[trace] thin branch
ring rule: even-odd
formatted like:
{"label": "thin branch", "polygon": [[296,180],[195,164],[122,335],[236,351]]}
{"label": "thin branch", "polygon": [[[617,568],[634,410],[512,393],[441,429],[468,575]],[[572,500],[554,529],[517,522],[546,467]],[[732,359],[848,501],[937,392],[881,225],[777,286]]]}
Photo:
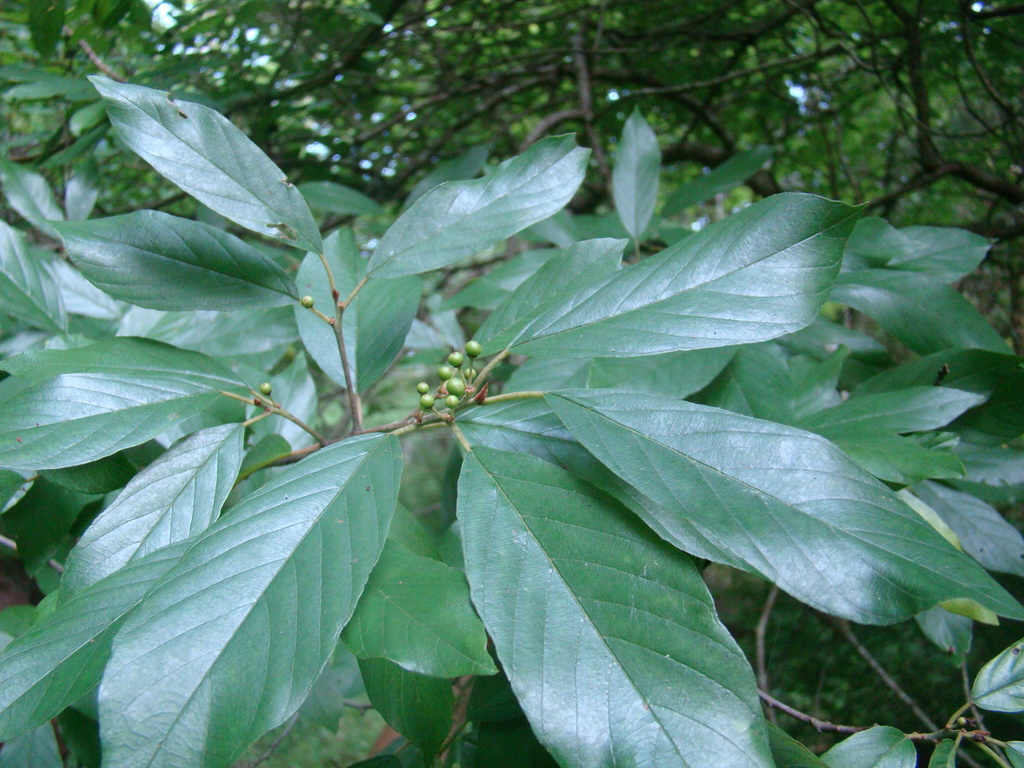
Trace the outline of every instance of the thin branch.
{"label": "thin branch", "polygon": [[[98,69],[109,78],[122,83],[127,82],[126,78],[118,73],[102,60],[102,59],[85,39],[78,39],[78,46]],[[69,37],[73,35],[72,30],[66,26],[63,29],[63,33]]]}
{"label": "thin branch", "polygon": [[[757,684],[760,689],[766,691],[770,689],[766,658],[766,634],[770,618],[779,594],[779,587],[773,584],[765,601],[761,615],[755,628],[756,656],[756,668]],[[767,715],[770,721],[775,725],[777,720],[773,709],[769,709]]]}
{"label": "thin branch", "polygon": [[577,82],[577,87],[584,125],[595,161],[608,189],[611,190],[612,180],[611,170],[604,152],[603,146],[593,126],[594,117],[592,84],[589,66],[584,48],[583,34],[577,31],[572,37],[573,55],[573,61],[576,68]]}
{"label": "thin branch", "polygon": [[290,733],[298,721],[300,713],[296,712],[288,721],[280,733],[271,743],[260,757],[250,764],[249,768],[255,768],[270,759],[283,741]]}
{"label": "thin branch", "polygon": [[[18,552],[18,546],[16,541],[6,536],[0,535],[0,545],[8,548],[17,554]],[[48,566],[58,574],[63,574],[64,570],[64,566],[56,560],[51,558],[48,561]]]}
{"label": "thin branch", "polygon": [[776,699],[764,691],[759,689],[758,694],[762,701],[771,709],[780,711],[802,722],[809,724],[820,732],[827,731],[844,734],[853,734],[866,730],[872,726],[856,726],[835,724],[818,718],[798,710]]}

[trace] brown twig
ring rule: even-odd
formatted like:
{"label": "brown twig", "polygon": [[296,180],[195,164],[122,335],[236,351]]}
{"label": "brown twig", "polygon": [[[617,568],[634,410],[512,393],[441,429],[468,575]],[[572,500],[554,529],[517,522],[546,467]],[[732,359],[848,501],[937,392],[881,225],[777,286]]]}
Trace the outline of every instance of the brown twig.
{"label": "brown twig", "polygon": [[778,710],[802,722],[809,724],[820,732],[827,731],[844,734],[853,734],[866,730],[873,726],[856,726],[835,724],[815,717],[794,708],[776,699],[769,694],[762,690],[758,690],[758,695],[765,704],[773,710]]}
{"label": "brown twig", "polygon": [[[118,73],[105,63],[87,41],[83,39],[78,39],[78,46],[98,69],[109,78],[122,83],[127,82],[126,78]],[[69,27],[63,26],[63,32],[66,36],[70,37],[74,34]]]}
{"label": "brown twig", "polygon": [[273,755],[280,745],[293,729],[298,721],[299,717],[299,712],[295,712],[287,722],[281,732],[271,743],[264,752],[255,761],[250,764],[249,768],[256,768],[273,756]]}
{"label": "brown twig", "polygon": [[[756,655],[756,672],[758,688],[764,692],[770,689],[766,658],[766,636],[768,624],[779,593],[778,586],[773,584],[766,598],[762,612],[755,629]],[[770,722],[777,724],[774,708],[769,708],[766,715]]]}

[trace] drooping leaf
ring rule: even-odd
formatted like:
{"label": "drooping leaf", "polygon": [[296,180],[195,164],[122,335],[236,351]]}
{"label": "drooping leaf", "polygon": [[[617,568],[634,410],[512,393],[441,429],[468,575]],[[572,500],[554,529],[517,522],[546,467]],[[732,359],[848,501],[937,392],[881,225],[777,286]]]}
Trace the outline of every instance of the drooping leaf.
{"label": "drooping leaf", "polygon": [[411,672],[384,658],[359,660],[359,665],[368,695],[375,708],[389,725],[422,750],[425,755],[433,757],[451,728],[453,701],[451,680]]}
{"label": "drooping leaf", "polygon": [[1024,576],[1024,535],[991,506],[974,496],[934,482],[924,482],[914,487],[914,493],[934,509],[958,536],[966,552],[972,556],[988,570]]}
{"label": "drooping leaf", "polygon": [[1002,616],[1024,617],[1024,609],[969,557],[945,541],[932,527],[824,439],[807,432],[705,406],[650,395],[603,390],[570,390],[548,394],[545,398],[573,435],[617,476],[657,503],[650,511],[636,510],[660,535],[692,554],[759,573],[810,606],[863,623],[884,624],[904,620],[946,599],[971,598]]}
{"label": "drooping leaf", "polygon": [[208,767],[230,764],[256,737],[283,721],[300,706],[325,665],[379,555],[396,501],[401,462],[396,437],[369,435],[349,439],[319,451],[273,478],[206,530],[178,564],[147,597],[120,629],[100,687],[100,714],[105,726],[104,759],[112,765],[160,765],[171,762]]}
{"label": "drooping leaf", "polygon": [[657,197],[660,166],[660,152],[656,135],[639,111],[635,110],[625,123],[617,148],[612,177],[612,187],[615,209],[625,229],[634,240],[640,241],[653,215]]}
{"label": "drooping leaf", "polygon": [[383,209],[375,202],[365,195],[355,190],[340,184],[328,181],[315,181],[299,184],[298,189],[311,208],[339,215],[379,215],[383,213]]}
{"label": "drooping leaf", "polygon": [[637,766],[772,765],[752,673],[745,658],[717,619],[710,596],[691,560],[656,538],[614,500],[558,468],[525,455],[476,448],[465,458],[459,484],[459,511],[472,596],[518,698],[539,739],[562,765],[595,768],[626,763]]}
{"label": "drooping leaf", "polygon": [[79,590],[156,550],[197,536],[216,519],[232,487],[241,464],[243,428],[235,423],[196,432],[172,448],[133,478],[116,499],[90,524],[69,556],[62,584],[67,591]]}
{"label": "drooping leaf", "polygon": [[52,725],[47,722],[30,731],[4,743],[0,757],[0,768],[63,768],[64,764]]}
{"label": "drooping leaf", "polygon": [[368,273],[377,277],[396,277],[415,274],[442,267],[490,246],[555,213],[567,203],[582,181],[589,152],[576,146],[571,136],[547,138],[535,144],[522,155],[508,160],[483,179],[443,184],[424,194],[388,229],[371,256]]}
{"label": "drooping leaf", "polygon": [[578,242],[550,259],[500,303],[479,329],[475,337],[484,347],[484,354],[499,351],[515,338],[518,329],[542,312],[547,307],[597,279],[613,274],[619,267],[626,241],[604,238]]}
{"label": "drooping leaf", "polygon": [[138,211],[131,214],[83,222],[67,222],[57,226],[68,255],[86,277],[110,296],[144,307],[167,310],[227,310],[289,304],[298,299],[294,281],[283,269],[261,252],[228,233],[200,222],[173,216],[157,211]]}
{"label": "drooping leaf", "polygon": [[968,617],[953,613],[940,606],[936,606],[915,616],[917,624],[928,639],[949,655],[953,664],[959,667],[971,646],[973,621]]}
{"label": "drooping leaf", "polygon": [[97,684],[110,653],[111,642],[127,613],[138,604],[151,587],[175,564],[187,547],[188,543],[180,543],[141,559],[71,596],[64,594],[56,609],[9,645],[0,656],[0,739],[6,740],[48,720],[83,696]]}
{"label": "drooping leaf", "polygon": [[31,257],[24,236],[0,220],[0,313],[16,317],[34,327],[47,331],[60,332],[67,328],[67,321],[64,305],[52,275],[41,262]]}
{"label": "drooping leaf", "polygon": [[36,228],[54,237],[55,232],[49,222],[64,220],[64,214],[48,182],[43,176],[20,165],[6,160],[0,160],[0,182],[8,202],[12,207]]}
{"label": "drooping leaf", "polygon": [[109,118],[121,140],[132,150],[184,191],[226,218],[257,233],[276,238],[305,250],[321,251],[322,245],[319,231],[302,196],[285,175],[258,147],[224,117],[206,106],[176,99],[166,92],[92,76],[91,81],[106,103]]}
{"label": "drooping leaf", "polygon": [[966,299],[949,286],[926,274],[880,269],[865,269],[840,275],[832,292],[831,299],[871,316],[888,332],[919,354],[927,355],[950,348],[976,348],[1007,354],[1011,351],[989,324]]}
{"label": "drooping leaf", "polygon": [[843,243],[858,213],[858,209],[809,195],[784,193],[767,198],[634,265],[590,284],[550,307],[518,333],[511,347],[527,355],[574,357],[626,357],[764,341],[797,330],[813,320],[837,274]]}
{"label": "drooping leaf", "polygon": [[486,633],[470,602],[468,585],[462,572],[433,559],[414,554],[401,545],[389,540],[369,580],[355,612],[342,637],[349,649],[361,658],[385,658],[410,671],[434,677],[452,678],[470,674],[490,675],[498,672],[487,652]]}
{"label": "drooping leaf", "polygon": [[957,757],[958,746],[956,742],[950,739],[944,739],[937,744],[929,761],[928,768],[956,768],[957,764]]}
{"label": "drooping leaf", "polygon": [[8,400],[0,416],[0,465],[16,469],[49,469],[86,463],[151,439],[206,408],[220,397],[219,391],[245,392],[247,388],[219,364],[207,357],[146,339],[114,338],[79,349],[31,352],[3,361],[1,368],[34,382]]}
{"label": "drooping leaf", "polygon": [[1007,712],[1024,712],[1024,640],[1021,640],[1003,651],[983,666],[976,676],[971,691],[972,700],[980,707],[988,711]]}
{"label": "drooping leaf", "polygon": [[783,729],[769,722],[767,726],[772,756],[778,768],[827,768],[823,762],[802,744],[790,736]]}
{"label": "drooping leaf", "polygon": [[917,768],[917,754],[913,744],[900,730],[887,726],[876,726],[867,730],[854,734],[830,749],[821,756],[822,761],[830,768]]}
{"label": "drooping leaf", "polygon": [[668,198],[661,212],[661,216],[670,216],[686,208],[699,204],[721,193],[728,192],[742,184],[771,159],[771,152],[768,147],[762,146],[733,156],[703,176],[682,186]]}
{"label": "drooping leaf", "polygon": [[[371,278],[343,313],[343,328],[347,355],[357,390],[363,391],[375,382],[387,369],[401,348],[418,309],[422,282],[416,277],[409,276],[395,279]],[[343,387],[346,381],[334,328],[301,306],[296,306],[295,315],[304,345],[318,365]],[[359,254],[352,230],[339,230],[324,241],[325,254],[342,301],[346,298],[365,274],[366,262]],[[298,286],[303,295],[312,295],[317,309],[330,317],[334,315],[329,281],[322,262],[316,254],[307,254],[297,274]]]}

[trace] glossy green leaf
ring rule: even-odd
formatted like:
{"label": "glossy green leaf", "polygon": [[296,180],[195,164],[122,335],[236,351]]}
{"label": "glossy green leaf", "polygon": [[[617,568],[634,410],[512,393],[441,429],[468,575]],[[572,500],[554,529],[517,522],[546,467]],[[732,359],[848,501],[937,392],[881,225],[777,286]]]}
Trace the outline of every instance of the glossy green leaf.
{"label": "glossy green leaf", "polygon": [[82,222],[67,222],[57,226],[68,255],[86,277],[110,296],[144,307],[167,310],[226,310],[289,304],[298,299],[294,281],[278,265],[261,252],[228,233],[205,224],[156,211],[139,211],[127,215]]}
{"label": "glossy green leaf", "polygon": [[196,432],[173,447],[133,478],[116,499],[93,520],[69,555],[62,584],[68,591],[79,590],[156,550],[197,536],[216,519],[235,481],[242,459],[242,441],[244,430],[241,425],[228,424]]}
{"label": "glossy green leaf", "polygon": [[[646,357],[626,358],[598,358],[593,361],[586,382],[588,388],[616,388],[675,397],[682,399],[697,392],[707,386],[728,364],[737,350],[727,347],[718,347]],[[543,386],[538,388],[545,389],[550,387]]]}
{"label": "glossy green leaf", "polygon": [[986,256],[992,244],[986,238],[962,229],[922,226],[914,226],[897,229],[878,217],[862,219],[854,230],[847,247],[846,262],[851,269],[878,267],[926,273],[944,283],[950,283],[972,272]]}
{"label": "glossy green leaf", "polygon": [[440,309],[447,310],[469,307],[477,309],[494,309],[514,290],[533,274],[547,261],[561,252],[557,249],[546,248],[525,251],[503,262],[481,275],[472,279],[454,295],[441,302]]}
{"label": "glossy green leaf", "polygon": [[28,353],[3,361],[1,368],[34,382],[7,401],[0,417],[0,465],[16,469],[46,469],[71,466],[92,461],[153,438],[213,404],[223,391],[243,392],[247,390],[229,371],[205,356],[143,339],[115,338],[77,349]]}
{"label": "glossy green leaf", "polygon": [[334,732],[338,730],[340,720],[348,706],[355,700],[365,700],[366,696],[357,658],[340,641],[331,656],[330,660],[323,670],[300,708],[300,717],[315,722],[322,727]]}
{"label": "glossy green leaf", "polygon": [[612,179],[612,189],[615,208],[625,229],[634,240],[641,239],[653,215],[657,199],[660,164],[660,152],[656,135],[639,111],[635,110],[625,123],[616,151]]}
{"label": "glossy green leaf", "polygon": [[561,765],[594,768],[623,764],[657,767],[679,766],[772,765],[753,677],[748,663],[717,618],[709,593],[690,559],[658,539],[611,498],[560,469],[533,457],[478,448],[465,458],[459,484],[459,514],[464,540],[466,567],[473,598],[517,696],[538,737]]}
{"label": "glossy green leaf", "polygon": [[355,190],[340,184],[328,181],[314,181],[299,184],[298,189],[310,207],[337,215],[381,215],[384,211],[380,206],[367,196]]}
{"label": "glossy green leaf", "polygon": [[0,158],[0,181],[8,203],[13,208],[35,227],[49,235],[55,236],[55,232],[48,222],[64,220],[64,213],[46,179],[41,175],[21,165]]}
{"label": "glossy green leaf", "polygon": [[34,729],[3,744],[0,754],[0,768],[63,768],[64,764],[52,725],[45,723]]}
{"label": "glossy green leaf", "polygon": [[77,466],[43,471],[39,474],[49,481],[69,489],[88,494],[104,494],[124,487],[136,474],[137,468],[121,451],[102,459]]}
{"label": "glossy green leaf", "polygon": [[920,386],[906,388],[898,391],[864,395],[850,398],[835,406],[819,412],[802,420],[799,426],[832,439],[844,435],[869,432],[905,433],[932,430],[944,426],[970,408],[984,402],[986,396],[947,387]]}
{"label": "glossy green leaf", "polygon": [[976,676],[971,691],[971,696],[975,704],[988,711],[1007,712],[1024,712],[1024,640],[1021,640],[1003,651],[983,666]]}
{"label": "glossy green leaf", "polygon": [[960,445],[956,451],[958,458],[962,461],[967,473],[965,478],[951,481],[952,485],[992,504],[1017,504],[1024,499],[1024,450],[1008,447],[980,447],[968,445]]}
{"label": "glossy green leaf", "polygon": [[433,559],[412,553],[402,545],[389,540],[367,584],[356,610],[342,636],[347,647],[360,658],[385,658],[410,671],[430,676],[452,678],[470,674],[490,675],[497,672],[487,651],[486,633],[470,602],[468,585],[462,572]]}
{"label": "glossy green leaf", "polygon": [[434,755],[448,734],[451,726],[454,701],[451,681],[443,678],[430,677],[409,671],[386,659],[361,659],[359,665],[368,695],[375,708],[389,725],[422,750],[425,755]]}
{"label": "glossy green leaf", "polygon": [[518,330],[548,307],[596,280],[614,273],[619,267],[626,241],[603,238],[578,242],[550,259],[500,303],[478,330],[474,337],[483,344],[485,355],[500,351],[516,337]]}
{"label": "glossy green leaf", "polygon": [[1024,741],[1009,741],[1006,745],[1006,754],[1013,768],[1024,768]]}
{"label": "glossy green leaf", "polygon": [[894,728],[886,726],[876,726],[867,730],[854,734],[830,749],[821,756],[822,761],[830,768],[917,768],[917,756],[915,747],[905,734]]}
{"label": "glossy green leaf", "polygon": [[128,612],[132,610],[155,583],[178,561],[188,545],[181,543],[152,554],[70,596],[64,593],[56,609],[9,645],[0,656],[0,739],[10,738],[48,720],[84,695],[97,684],[108,659],[113,638]]}
{"label": "glossy green leaf", "polygon": [[56,261],[51,264],[51,269],[67,313],[107,321],[121,320],[122,312],[129,308],[98,289],[83,276],[79,270],[64,261]]}
{"label": "glossy green leaf", "polygon": [[472,148],[459,157],[439,162],[429,173],[416,184],[405,201],[402,207],[408,207],[425,194],[444,182],[469,180],[475,177],[483,170],[488,158],[490,150],[489,146],[479,145]]}
{"label": "glossy green leaf", "polygon": [[8,470],[0,470],[0,513],[4,510],[7,504],[27,481],[22,475]]}
{"label": "glossy green leaf", "polygon": [[971,598],[1001,615],[1024,618],[1024,609],[972,560],[947,542],[931,526],[824,439],[807,432],[705,406],[650,395],[603,390],[570,390],[548,394],[545,398],[573,435],[615,474],[657,503],[653,509],[638,512],[660,535],[692,554],[762,574],[798,599],[821,610],[863,623],[886,624],[904,620],[946,599]]}
{"label": "glossy green leaf", "polygon": [[662,216],[670,216],[684,209],[706,201],[718,194],[728,192],[742,184],[764,166],[771,158],[771,150],[767,147],[762,146],[738,154],[730,158],[696,180],[683,185],[668,198],[661,212]]}
{"label": "glossy green leaf", "polygon": [[[347,355],[358,390],[363,391],[375,382],[388,368],[400,350],[418,310],[422,285],[418,278],[412,276],[395,279],[370,278],[343,314],[343,327]],[[346,381],[334,328],[303,307],[296,306],[295,315],[304,345],[317,364],[338,383],[344,386]],[[366,261],[359,255],[352,230],[340,230],[325,240],[325,254],[341,298],[346,298],[365,274]],[[315,254],[307,254],[297,274],[297,283],[301,294],[314,297],[315,307],[328,316],[333,316],[334,301],[331,294],[329,281],[321,259]]]}
{"label": "glossy green leaf", "polygon": [[32,257],[24,236],[0,220],[0,313],[15,317],[34,327],[47,331],[60,332],[67,328],[67,320],[61,296],[52,275],[43,263]]}
{"label": "glossy green leaf", "polygon": [[974,496],[934,482],[924,482],[914,487],[914,493],[923,501],[934,509],[958,536],[965,551],[972,556],[988,570],[1024,576],[1024,535],[991,506]]}
{"label": "glossy green leaf", "polygon": [[859,209],[805,194],[782,194],[769,197],[634,265],[593,283],[550,307],[519,333],[512,348],[527,355],[574,357],[630,357],[767,340],[797,330],[813,320],[837,274],[842,247]]}
{"label": "glossy green leaf", "polygon": [[953,613],[940,606],[936,606],[915,616],[917,624],[928,639],[949,655],[953,665],[960,666],[971,646],[973,633],[973,621],[965,616]]}
{"label": "glossy green leaf", "polygon": [[888,332],[919,354],[926,355],[950,348],[976,348],[1009,354],[1010,350],[988,323],[966,299],[949,286],[926,274],[880,269],[866,269],[840,274],[830,298],[871,316]]}
{"label": "glossy green leaf", "polygon": [[790,736],[778,726],[768,722],[767,726],[770,745],[773,759],[777,768],[826,768],[826,764],[822,761],[802,744]]}
{"label": "glossy green leaf", "polygon": [[213,767],[229,764],[258,736],[283,721],[300,706],[325,665],[379,555],[396,501],[401,461],[396,437],[369,434],[326,447],[277,475],[206,530],[175,567],[132,614],[118,634],[100,688],[100,711],[105,730],[104,759],[110,766],[182,764]]}
{"label": "glossy green leaf", "polygon": [[483,179],[443,184],[424,194],[389,228],[375,249],[369,263],[369,274],[379,277],[395,277],[420,273],[445,266],[490,246],[553,214],[565,205],[582,182],[589,152],[576,146],[571,136],[547,138],[535,144],[523,154],[505,162]]}
{"label": "glossy green leaf", "polygon": [[930,479],[955,479],[963,477],[965,470],[958,456],[946,449],[929,447],[911,438],[877,433],[851,432],[845,433],[837,432],[826,436],[857,464],[879,479],[891,483],[907,485]]}
{"label": "glossy green leaf", "polygon": [[285,175],[260,149],[226,118],[206,106],[176,99],[166,92],[120,82],[93,75],[91,81],[106,103],[109,118],[120,139],[132,150],[184,191],[228,219],[257,233],[276,238],[305,250],[321,251],[322,243],[318,229],[302,196]]}

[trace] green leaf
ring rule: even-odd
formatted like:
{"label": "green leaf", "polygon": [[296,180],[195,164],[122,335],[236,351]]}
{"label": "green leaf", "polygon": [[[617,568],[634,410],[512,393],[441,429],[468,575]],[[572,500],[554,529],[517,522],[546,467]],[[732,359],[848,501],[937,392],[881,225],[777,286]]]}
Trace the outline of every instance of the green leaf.
{"label": "green leaf", "polygon": [[944,540],[932,527],[825,440],[808,432],[704,406],[651,395],[602,390],[570,390],[547,394],[546,400],[580,443],[623,480],[657,503],[651,510],[636,510],[661,536],[694,555],[761,574],[798,599],[818,609],[863,623],[886,624],[904,620],[942,601],[962,597],[974,599],[1002,616],[1024,617],[1024,609],[971,559]]}
{"label": "green leaf", "polygon": [[929,761],[928,768],[956,768],[957,764],[957,756],[958,746],[956,742],[950,739],[944,739],[937,744]]}
{"label": "green leaf", "polygon": [[[309,425],[315,423],[319,404],[315,383],[310,374],[305,354],[299,352],[284,370],[269,378],[272,387],[274,400],[284,405],[290,413]],[[304,448],[315,442],[313,436],[291,421],[281,417],[264,419],[249,426],[252,443],[258,441],[271,434],[278,434],[285,438],[291,448]],[[252,418],[262,412],[262,408],[257,406],[247,406],[247,417]]]}
{"label": "green leaf", "polygon": [[964,467],[958,456],[944,449],[928,447],[910,438],[879,433],[838,433],[826,435],[855,462],[880,480],[901,485],[907,485],[930,479],[956,479],[964,476]]}
{"label": "green leaf", "polygon": [[988,239],[962,229],[919,226],[896,229],[882,219],[871,217],[858,222],[847,246],[846,261],[851,269],[878,267],[925,273],[944,283],[950,283],[972,272],[986,256],[991,246]]}
{"label": "green leaf", "polygon": [[380,215],[385,212],[378,204],[365,195],[355,190],[340,184],[328,181],[316,181],[299,184],[298,189],[306,201],[312,208],[338,215]]}
{"label": "green leaf", "polygon": [[966,478],[953,480],[952,485],[992,504],[1016,504],[1024,499],[1024,453],[1021,449],[1006,447],[993,448],[962,445],[956,451],[966,470]]}
{"label": "green leaf", "polygon": [[0,753],[0,768],[63,768],[64,764],[52,725],[45,723],[27,733],[6,742]]}
{"label": "green leaf", "polygon": [[108,659],[113,638],[128,612],[138,604],[149,590],[180,558],[187,547],[185,542],[154,553],[70,596],[64,593],[55,610],[10,644],[0,656],[0,739],[8,739],[50,719],[83,696],[97,684]]}
{"label": "green leaf", "polygon": [[0,314],[13,316],[39,329],[59,333],[67,329],[67,320],[61,296],[53,277],[44,264],[31,257],[26,240],[22,234],[0,220],[0,308]]}
{"label": "green leaf", "polygon": [[427,676],[408,671],[384,658],[359,660],[359,665],[368,694],[373,705],[389,725],[422,750],[425,756],[433,756],[446,738],[451,727],[454,699],[450,680]]}
{"label": "green leaf", "polygon": [[34,383],[7,400],[0,416],[0,466],[16,469],[49,469],[86,463],[149,440],[207,408],[221,397],[219,391],[244,392],[248,390],[232,374],[209,357],[148,340],[119,337],[74,350],[29,352],[3,361],[0,367]]}
{"label": "green leaf", "polygon": [[[420,279],[411,276],[395,279],[370,278],[343,313],[343,328],[347,354],[358,392],[367,389],[387,370],[400,350],[418,310],[422,285]],[[344,387],[346,381],[334,328],[303,307],[295,306],[295,316],[303,342],[307,350],[323,371]],[[366,261],[359,255],[352,230],[340,230],[325,239],[324,251],[341,298],[346,298],[365,275]],[[321,259],[315,254],[307,254],[297,274],[297,284],[302,294],[313,296],[315,307],[330,317],[334,315],[329,281]]]}
{"label": "green leaf", "polygon": [[66,4],[65,0],[30,0],[29,7],[29,25],[33,46],[43,58],[53,55],[62,32],[65,16]]}
{"label": "green leaf", "polygon": [[1006,754],[1013,768],[1024,768],[1024,741],[1010,741],[1006,743]]}
{"label": "green leaf", "polygon": [[490,147],[486,145],[479,145],[469,149],[466,153],[456,158],[439,162],[428,174],[417,183],[402,206],[407,208],[426,193],[445,182],[466,180],[475,178],[483,170],[489,155]]}
{"label": "green leaf", "polygon": [[891,392],[854,396],[833,407],[819,412],[801,421],[799,426],[832,439],[845,435],[878,432],[899,434],[937,429],[944,426],[968,409],[985,401],[985,396],[946,387],[918,386]]}
{"label": "green leaf", "polygon": [[504,768],[558,768],[558,764],[538,741],[527,720],[523,716],[516,719],[499,722],[485,722],[480,724],[477,733],[476,766],[500,766]]}
{"label": "green leaf", "polygon": [[936,606],[915,616],[915,620],[926,637],[947,654],[955,666],[960,666],[971,646],[973,622],[970,618],[950,611],[940,606]]}
{"label": "green leaf", "polygon": [[64,220],[64,214],[49,184],[43,176],[20,165],[0,158],[0,181],[8,203],[13,208],[35,227],[45,233],[55,237],[55,232],[49,222]]}
{"label": "green leaf", "polygon": [[283,721],[300,706],[325,665],[381,551],[396,501],[401,461],[396,437],[369,435],[349,439],[319,451],[273,478],[206,530],[172,570],[133,613],[118,634],[100,688],[100,711],[105,730],[104,759],[112,765],[164,765],[169,762],[208,767],[227,765],[261,734]]}
{"label": "green leaf", "polygon": [[19,474],[8,470],[0,470],[0,513],[4,510],[7,504],[24,484],[29,482]]}
{"label": "green leaf", "polygon": [[59,550],[65,545],[67,534],[76,520],[91,503],[97,501],[98,497],[81,494],[37,477],[22,498],[0,518],[0,532],[16,542],[18,556],[29,574],[41,579],[50,572],[49,560],[59,555]]}
{"label": "green leaf", "polygon": [[647,357],[625,358],[598,358],[593,361],[586,384],[588,388],[617,388],[675,397],[682,399],[699,391],[709,384],[731,361],[736,351],[729,347],[717,347],[700,350],[694,350]]}
{"label": "green leaf", "polygon": [[1009,647],[992,659],[977,673],[971,691],[971,696],[975,704],[986,710],[1000,712],[1024,712],[1024,639]]}
{"label": "green leaf", "polygon": [[927,355],[954,347],[977,348],[1007,354],[1011,351],[989,324],[966,299],[949,286],[928,275],[882,269],[865,269],[840,275],[831,294],[831,299],[851,307],[872,317],[889,333],[897,338],[918,354]]}
{"label": "green leaf", "polygon": [[339,641],[327,665],[321,673],[300,709],[300,717],[305,720],[310,720],[333,732],[338,732],[339,722],[346,709],[353,700],[366,698],[357,658]]}
{"label": "green leaf", "polygon": [[1024,576],[1024,535],[991,506],[974,496],[934,482],[924,482],[914,487],[913,491],[919,498],[934,509],[957,535],[961,542],[964,550],[988,570]]}
{"label": "green leaf", "polygon": [[40,473],[44,478],[58,485],[86,494],[104,494],[124,487],[135,475],[138,468],[125,456],[123,451],[101,459],[78,466],[44,471]]}
{"label": "green leaf", "polygon": [[516,337],[517,330],[550,306],[597,279],[611,275],[619,268],[626,241],[604,238],[578,242],[549,260],[505,298],[477,331],[475,338],[484,345],[484,355],[499,351],[509,345]]}
{"label": "green leaf", "polygon": [[470,674],[490,675],[498,672],[486,650],[487,637],[483,626],[473,610],[465,577],[462,572],[430,558],[414,554],[401,545],[389,540],[368,582],[354,614],[342,636],[347,647],[360,658],[387,658],[407,670],[434,677],[452,678]]}
{"label": "green leaf", "polygon": [[548,138],[535,144],[523,154],[505,162],[483,179],[443,184],[424,194],[387,230],[370,259],[368,273],[377,277],[396,277],[424,272],[445,266],[501,241],[530,225],[551,216],[565,205],[582,182],[589,152],[576,146],[571,136]]}
{"label": "green leaf", "polygon": [[278,265],[262,253],[230,234],[205,224],[156,211],[140,211],[126,215],[83,222],[67,222],[57,226],[69,257],[90,281],[109,295],[142,307],[167,310],[226,310],[289,304],[298,299],[294,281]]}
{"label": "green leaf", "polygon": [[440,306],[440,310],[449,310],[467,307],[483,310],[496,308],[507,296],[540,268],[547,261],[560,253],[557,249],[545,248],[525,251],[501,263],[486,273],[472,279],[454,295],[444,300]]}
{"label": "green leaf", "polygon": [[917,768],[917,756],[915,747],[905,734],[894,728],[886,726],[876,726],[867,730],[854,734],[830,749],[821,756],[822,761],[831,768]]}
{"label": "green leaf", "polygon": [[262,151],[227,119],[210,108],[191,102],[176,100],[167,92],[114,81],[105,77],[91,76],[90,80],[106,102],[108,115],[120,139],[132,150],[185,192],[233,222],[262,235],[277,238],[304,250],[320,251],[322,247],[319,231],[302,196],[285,175]]}
{"label": "green leaf", "polygon": [[173,447],[133,478],[115,500],[94,519],[69,555],[61,585],[68,591],[79,590],[156,550],[197,536],[216,519],[234,483],[241,464],[243,428],[236,424],[227,424],[194,433]]}
{"label": "green leaf", "polygon": [[776,195],[759,202],[637,264],[600,279],[550,307],[519,333],[512,348],[526,355],[573,357],[630,357],[767,340],[796,330],[812,322],[837,274],[843,243],[859,210],[814,196],[793,193]]}
{"label": "green leaf", "polygon": [[638,110],[634,110],[626,122],[617,147],[612,177],[613,198],[616,211],[625,229],[635,241],[641,240],[654,212],[658,190],[658,179],[660,168],[660,152],[656,135]]}
{"label": "green leaf", "polygon": [[538,737],[561,765],[594,768],[617,765],[625,754],[634,766],[772,765],[752,672],[744,656],[717,618],[710,595],[691,560],[659,540],[611,498],[553,465],[524,455],[477,448],[464,459],[458,494],[467,572],[474,600],[517,696]]}
{"label": "green leaf", "polygon": [[772,158],[769,147],[761,146],[754,149],[740,153],[728,159],[700,178],[681,187],[668,198],[661,212],[661,216],[670,216],[684,209],[706,201],[718,194],[728,192],[742,184]]}
{"label": "green leaf", "polygon": [[778,726],[768,722],[767,726],[772,756],[778,768],[827,768],[823,762],[802,744],[790,736]]}

